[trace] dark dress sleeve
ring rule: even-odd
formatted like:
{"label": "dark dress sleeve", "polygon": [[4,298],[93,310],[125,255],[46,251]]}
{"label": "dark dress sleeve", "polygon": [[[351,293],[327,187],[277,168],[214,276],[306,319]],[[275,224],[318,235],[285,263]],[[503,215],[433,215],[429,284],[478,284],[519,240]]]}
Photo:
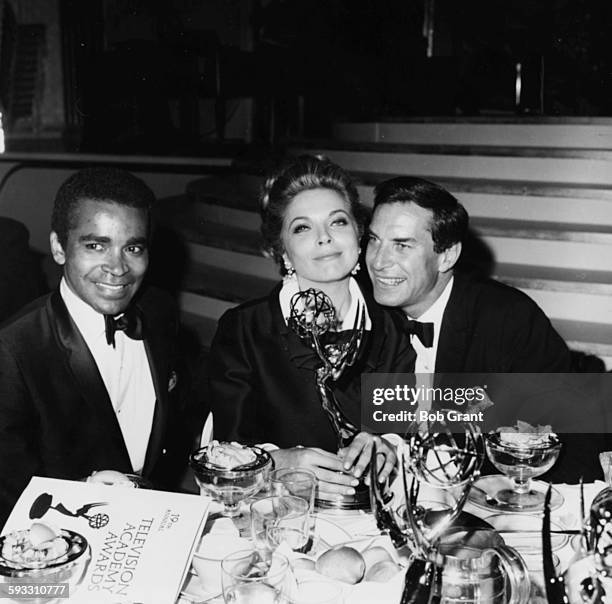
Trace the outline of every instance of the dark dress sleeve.
{"label": "dark dress sleeve", "polygon": [[234,440],[252,445],[257,439],[254,430],[257,424],[256,412],[259,396],[253,385],[258,379],[247,346],[247,339],[244,334],[245,322],[239,310],[233,309],[225,313],[219,320],[217,330],[211,346],[209,387],[211,399],[211,408],[214,418],[214,437],[219,440]]}

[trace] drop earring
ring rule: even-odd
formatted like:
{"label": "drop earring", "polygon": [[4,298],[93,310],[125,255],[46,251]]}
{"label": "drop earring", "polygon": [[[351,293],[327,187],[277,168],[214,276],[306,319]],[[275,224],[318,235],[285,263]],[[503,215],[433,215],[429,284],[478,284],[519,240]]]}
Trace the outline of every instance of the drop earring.
{"label": "drop earring", "polygon": [[358,261],[357,263],[353,269],[351,271],[351,275],[355,276],[360,270],[360,265]]}
{"label": "drop earring", "polygon": [[283,279],[286,280],[292,279],[295,275],[295,269],[289,261],[285,259],[283,259],[283,264],[285,272]]}

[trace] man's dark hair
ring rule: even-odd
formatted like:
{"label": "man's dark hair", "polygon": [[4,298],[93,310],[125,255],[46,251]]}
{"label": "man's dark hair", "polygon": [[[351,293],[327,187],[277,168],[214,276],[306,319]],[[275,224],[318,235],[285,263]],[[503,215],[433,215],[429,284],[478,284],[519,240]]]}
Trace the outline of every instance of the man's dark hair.
{"label": "man's dark hair", "polygon": [[435,253],[441,253],[455,244],[464,240],[468,230],[469,218],[467,212],[463,206],[454,196],[439,185],[417,177],[397,177],[378,184],[375,189],[374,209],[384,204],[412,202],[422,208],[432,210],[433,218],[431,225],[431,232]]}
{"label": "man's dark hair", "polygon": [[60,187],[55,198],[51,222],[51,228],[56,233],[61,246],[66,247],[69,230],[74,226],[76,213],[81,203],[86,200],[101,201],[145,210],[150,222],[150,210],[155,200],[155,196],[149,187],[139,178],[127,171],[119,168],[99,167],[81,169],[67,179]]}

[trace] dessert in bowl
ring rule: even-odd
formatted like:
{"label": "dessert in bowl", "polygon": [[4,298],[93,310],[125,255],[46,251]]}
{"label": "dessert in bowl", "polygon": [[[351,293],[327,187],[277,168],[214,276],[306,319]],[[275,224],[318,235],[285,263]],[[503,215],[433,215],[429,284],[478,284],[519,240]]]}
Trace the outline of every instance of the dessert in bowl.
{"label": "dessert in bowl", "polygon": [[495,494],[495,498],[501,502],[517,508],[530,508],[542,506],[544,498],[543,493],[530,489],[530,482],[532,478],[543,474],[552,468],[558,457],[561,449],[561,442],[550,426],[532,426],[528,423],[519,421],[516,427],[501,427],[485,436],[485,444],[488,456],[493,465],[513,481],[513,489],[502,489]]}
{"label": "dessert in bowl", "polygon": [[190,465],[194,472],[196,481],[202,490],[224,505],[224,515],[231,517],[238,515],[240,502],[256,493],[263,488],[270,472],[273,468],[273,460],[267,451],[255,446],[249,446],[234,442],[225,442],[214,441],[194,452],[190,457]]}
{"label": "dessert in bowl", "polygon": [[[91,556],[87,540],[81,535],[73,531],[55,528],[37,520],[29,529],[16,530],[0,537],[0,582],[25,584],[56,583],[67,583],[72,590],[81,580],[87,568]],[[30,601],[38,601],[34,595]],[[48,594],[45,601],[49,601]]]}

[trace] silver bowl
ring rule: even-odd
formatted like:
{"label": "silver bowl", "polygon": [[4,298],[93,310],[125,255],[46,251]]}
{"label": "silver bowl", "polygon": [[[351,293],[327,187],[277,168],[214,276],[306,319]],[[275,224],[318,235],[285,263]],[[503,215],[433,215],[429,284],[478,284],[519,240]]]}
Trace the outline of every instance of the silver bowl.
{"label": "silver bowl", "polygon": [[[91,555],[90,548],[86,538],[78,533],[68,530],[59,530],[59,537],[67,542],[68,548],[66,552],[53,559],[30,561],[16,561],[2,554],[8,534],[0,537],[0,583],[9,584],[14,583],[21,586],[30,584],[35,585],[43,583],[55,584],[62,583],[67,583],[71,595],[84,576],[90,561]],[[33,596],[21,599],[26,602],[51,604],[50,595]],[[16,531],[12,533],[26,533],[27,529],[23,531]]]}

